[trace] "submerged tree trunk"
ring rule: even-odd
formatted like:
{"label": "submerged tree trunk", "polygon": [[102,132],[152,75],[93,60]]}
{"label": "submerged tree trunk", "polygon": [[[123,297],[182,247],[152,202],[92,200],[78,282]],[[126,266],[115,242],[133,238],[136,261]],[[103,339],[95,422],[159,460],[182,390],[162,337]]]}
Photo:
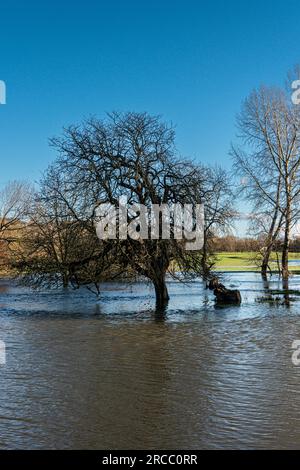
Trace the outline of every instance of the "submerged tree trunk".
{"label": "submerged tree trunk", "polygon": [[[268,268],[269,270],[269,261],[272,251],[275,242],[277,238],[282,224],[283,218],[283,214],[282,212],[278,222],[277,221],[279,211],[281,182],[280,178],[278,183],[277,190],[276,207],[272,218],[272,222],[268,234],[267,239],[266,250],[263,257],[261,268],[261,273],[263,278],[266,279]],[[276,228],[276,221],[278,226]]]}
{"label": "submerged tree trunk", "polygon": [[263,278],[266,279],[267,275],[267,272],[269,268],[269,260],[272,250],[272,246],[274,246],[270,243],[267,247],[265,253],[264,253],[262,262],[261,267],[261,273]]}
{"label": "submerged tree trunk", "polygon": [[166,284],[166,273],[168,269],[169,265],[169,258],[165,245],[161,243],[158,251],[157,249],[156,255],[152,260],[148,270],[148,278],[150,278],[153,283],[155,289],[156,299],[156,307],[159,309],[164,307],[168,304],[169,296]]}
{"label": "submerged tree trunk", "polygon": [[69,275],[67,273],[63,273],[62,279],[63,281],[63,287],[66,288],[68,287],[69,283]]}
{"label": "submerged tree trunk", "polygon": [[162,307],[166,305],[168,303],[169,297],[169,296],[165,280],[161,280],[160,282],[156,282],[154,283],[156,298],[156,304],[158,307]]}
{"label": "submerged tree trunk", "polygon": [[203,278],[204,280],[208,279],[210,272],[209,260],[208,243],[208,237],[206,229],[204,232],[204,236],[202,252],[201,263]]}
{"label": "submerged tree trunk", "polygon": [[156,298],[156,306],[159,308],[166,306],[168,302],[169,298],[169,296],[166,284],[165,277],[165,273],[158,273],[153,282],[155,290]]}
{"label": "submerged tree trunk", "polygon": [[283,278],[282,283],[284,294],[284,302],[285,306],[289,307],[290,303],[289,286],[289,279],[287,278]]}
{"label": "submerged tree trunk", "polygon": [[283,279],[288,279],[289,275],[288,262],[289,249],[290,235],[291,217],[290,208],[289,204],[287,205],[286,214],[285,231],[282,252],[282,275]]}

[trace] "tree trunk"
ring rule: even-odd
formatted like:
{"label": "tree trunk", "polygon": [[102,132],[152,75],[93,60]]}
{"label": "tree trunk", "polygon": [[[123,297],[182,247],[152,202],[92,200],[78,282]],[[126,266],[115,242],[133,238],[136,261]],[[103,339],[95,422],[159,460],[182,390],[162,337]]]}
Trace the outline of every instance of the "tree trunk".
{"label": "tree trunk", "polygon": [[155,286],[156,302],[156,306],[159,308],[166,306],[168,302],[169,298],[169,296],[165,280],[165,273],[161,273],[153,280],[154,288]]}
{"label": "tree trunk", "polygon": [[206,280],[208,278],[210,271],[210,269],[208,265],[208,240],[207,233],[208,232],[204,231],[204,241],[202,249],[202,254],[201,263],[203,278],[204,279]]}
{"label": "tree trunk", "polygon": [[266,279],[269,265],[269,259],[271,254],[272,248],[272,244],[270,243],[267,247],[267,248],[263,256],[263,258],[261,266],[261,273],[263,278]]}
{"label": "tree trunk", "polygon": [[286,218],[285,229],[283,246],[282,253],[282,275],[283,279],[288,279],[289,275],[288,264],[289,246],[290,238],[290,231],[291,219],[290,208],[288,205],[286,212]]}
{"label": "tree trunk", "polygon": [[62,276],[63,282],[63,287],[66,288],[68,287],[69,283],[69,275],[66,273],[65,272]]}
{"label": "tree trunk", "polygon": [[283,285],[284,297],[284,304],[288,307],[290,304],[289,287],[289,282],[288,278],[283,278],[282,285]]}
{"label": "tree trunk", "polygon": [[[276,208],[274,212],[271,225],[268,233],[267,240],[267,247],[263,257],[261,268],[261,273],[263,278],[266,279],[268,269],[269,265],[269,261],[272,251],[275,242],[278,236],[282,223],[283,217],[282,213],[278,222],[277,221],[279,209],[280,182],[277,191],[277,199],[276,204],[277,202]],[[276,221],[278,226],[276,228]]]}

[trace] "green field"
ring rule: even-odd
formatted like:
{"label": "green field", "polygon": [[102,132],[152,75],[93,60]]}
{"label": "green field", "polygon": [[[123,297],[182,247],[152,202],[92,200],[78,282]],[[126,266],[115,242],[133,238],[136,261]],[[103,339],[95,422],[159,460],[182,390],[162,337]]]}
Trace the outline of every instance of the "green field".
{"label": "green field", "polygon": [[[254,258],[256,253],[248,252],[221,252],[216,254],[216,262],[215,269],[225,271],[257,271],[258,269],[255,264]],[[270,264],[271,269],[276,271],[277,269],[276,253],[272,253],[272,260]],[[289,260],[296,259],[300,259],[300,253],[289,253]],[[290,266],[290,271],[299,271],[300,266]],[[279,254],[279,260],[280,258],[280,252]]]}

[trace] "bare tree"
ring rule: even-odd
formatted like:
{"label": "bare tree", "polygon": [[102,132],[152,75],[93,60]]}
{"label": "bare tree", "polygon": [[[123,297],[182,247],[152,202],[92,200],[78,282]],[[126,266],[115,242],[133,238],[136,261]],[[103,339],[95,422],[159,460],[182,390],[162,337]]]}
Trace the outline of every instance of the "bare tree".
{"label": "bare tree", "polygon": [[28,214],[27,223],[23,227],[21,240],[14,247],[11,265],[22,278],[24,283],[34,287],[55,287],[72,285],[73,287],[86,286],[98,294],[100,282],[108,278],[112,279],[115,275],[120,273],[120,268],[116,264],[112,252],[112,246],[101,244],[96,235],[93,222],[86,219],[84,226],[74,214],[76,208],[77,196],[75,190],[71,193],[67,191],[67,187],[62,175],[58,173],[50,166],[41,183],[40,190],[35,196]]}
{"label": "bare tree", "polygon": [[293,105],[289,96],[279,89],[267,88],[263,87],[253,92],[244,104],[238,119],[240,134],[245,150],[236,147],[232,149],[234,160],[235,168],[242,177],[242,190],[253,204],[254,211],[268,214],[269,226],[266,231],[266,248],[262,262],[262,274],[266,273],[269,257],[273,246],[282,228],[283,232],[282,253],[282,273],[284,278],[288,278],[288,257],[291,229],[298,219],[299,213],[298,205],[300,192],[299,177],[300,159],[299,150],[300,128],[299,109]]}
{"label": "bare tree", "polygon": [[[230,190],[225,172],[219,168],[209,168],[181,158],[177,153],[174,142],[175,135],[173,128],[161,122],[159,118],[143,113],[113,113],[103,121],[91,119],[78,126],[67,128],[62,137],[51,140],[59,155],[57,161],[49,167],[41,183],[41,187],[31,211],[24,235],[14,259],[14,266],[19,274],[23,275],[26,282],[36,286],[79,285],[94,286],[98,293],[100,283],[124,274],[128,276],[141,275],[150,280],[155,288],[157,307],[163,307],[169,298],[166,282],[167,273],[181,280],[186,280],[200,275],[207,279],[212,266],[208,251],[208,241],[212,233],[224,229],[232,212],[230,208]],[[193,207],[205,203],[204,249],[189,250],[190,239],[177,237],[179,229],[184,233],[183,220],[179,222],[172,210],[168,213],[170,234],[167,238],[162,236],[164,212],[166,205],[170,208],[178,202],[182,208],[188,203]],[[118,206],[120,196],[126,197],[128,205],[132,208],[126,215],[126,226],[136,225],[136,237],[118,237],[113,240],[98,240],[95,228],[99,204]],[[157,211],[158,233],[153,237],[151,223],[147,228],[147,234],[142,234],[140,204],[150,210],[155,206]],[[199,221],[193,209],[189,214],[191,232]]]}
{"label": "bare tree", "polygon": [[[195,204],[205,202],[206,193],[212,193],[213,188],[207,189],[205,185],[206,174],[201,167],[178,157],[174,143],[174,130],[156,118],[145,113],[128,113],[124,115],[113,112],[105,121],[90,119],[81,126],[67,128],[62,138],[53,139],[52,143],[59,153],[57,171],[66,175],[70,191],[74,190],[81,199],[81,207],[74,212],[80,213],[79,219],[84,220],[84,214],[96,207],[99,202],[118,205],[120,196],[126,196],[129,204],[142,204],[146,206],[177,203],[186,204]],[[185,250],[185,242],[171,237],[165,240],[160,235],[159,239],[129,239],[117,241],[119,259],[127,268],[151,280],[155,289],[157,305],[162,307],[168,300],[169,296],[166,284],[166,272],[174,273],[170,266],[175,264],[187,277],[203,274],[201,255]],[[128,215],[128,225],[134,220],[135,216]]]}
{"label": "bare tree", "polygon": [[214,238],[221,235],[228,234],[232,227],[232,221],[236,214],[233,203],[233,195],[229,177],[225,170],[219,166],[214,167],[203,167],[202,171],[205,175],[203,193],[204,191],[205,210],[204,243],[202,253],[202,266],[204,277],[209,277],[211,270],[215,264],[214,249]]}
{"label": "bare tree", "polygon": [[236,174],[240,175],[241,179],[240,185],[237,192],[238,196],[243,195],[252,206],[252,213],[249,219],[251,223],[250,228],[251,234],[260,240],[260,248],[259,255],[257,260],[261,270],[262,275],[265,277],[269,269],[269,262],[272,251],[280,233],[284,220],[284,212],[281,207],[282,201],[282,181],[281,174],[277,172],[275,168],[270,167],[266,169],[266,163],[262,157],[257,158],[253,154],[247,155],[242,149],[232,147],[232,154],[234,158],[234,167]]}
{"label": "bare tree", "polygon": [[0,234],[1,256],[1,264],[3,268],[7,269],[10,261],[11,251],[15,242],[20,237],[24,223],[26,222],[26,218],[31,201],[33,191],[32,187],[28,183],[20,181],[10,181],[0,192]]}
{"label": "bare tree", "polygon": [[26,216],[31,199],[33,190],[31,186],[28,183],[19,181],[10,181],[0,192],[0,239],[9,242],[14,240],[14,232],[20,228],[20,225]]}

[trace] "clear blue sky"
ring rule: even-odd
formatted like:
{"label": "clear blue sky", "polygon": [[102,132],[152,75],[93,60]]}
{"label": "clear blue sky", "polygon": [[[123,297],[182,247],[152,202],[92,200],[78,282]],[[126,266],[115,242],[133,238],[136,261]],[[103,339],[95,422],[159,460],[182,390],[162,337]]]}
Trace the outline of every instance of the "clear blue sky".
{"label": "clear blue sky", "polygon": [[7,104],[0,107],[0,146],[1,164],[0,185],[13,178],[36,180],[55,155],[48,145],[48,138],[61,132],[62,126],[77,122],[93,113],[102,117],[105,111],[118,110],[146,111],[160,115],[177,125],[177,144],[183,154],[209,162],[220,162],[229,167],[228,148],[235,135],[235,117],[242,101],[252,88],[261,84],[280,84],[291,67],[300,61],[300,1],[229,1],[173,0],[49,1],[17,1],[1,2],[0,43],[0,79],[5,80],[7,87]]}

